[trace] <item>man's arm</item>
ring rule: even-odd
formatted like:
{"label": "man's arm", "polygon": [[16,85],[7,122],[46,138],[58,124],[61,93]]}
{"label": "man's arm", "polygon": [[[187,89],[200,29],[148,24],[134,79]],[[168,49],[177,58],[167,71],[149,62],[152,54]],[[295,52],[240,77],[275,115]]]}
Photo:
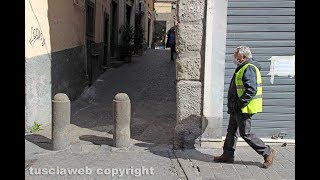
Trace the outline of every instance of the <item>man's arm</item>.
{"label": "man's arm", "polygon": [[240,108],[242,108],[249,104],[249,103],[256,94],[257,92],[257,80],[256,71],[254,67],[250,65],[245,69],[242,80],[245,90],[241,97],[240,96],[237,102],[237,103]]}

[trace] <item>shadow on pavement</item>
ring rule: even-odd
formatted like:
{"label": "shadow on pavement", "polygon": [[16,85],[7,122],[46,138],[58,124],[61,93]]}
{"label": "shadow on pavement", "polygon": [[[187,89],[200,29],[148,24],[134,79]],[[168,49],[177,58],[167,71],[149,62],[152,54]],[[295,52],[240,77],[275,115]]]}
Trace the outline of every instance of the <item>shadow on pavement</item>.
{"label": "shadow on pavement", "polygon": [[137,142],[136,146],[143,147],[147,147],[149,151],[156,155],[157,155],[169,158],[175,159],[179,158],[184,159],[188,159],[206,162],[213,162],[213,156],[208,154],[203,153],[195,149],[176,149],[168,148],[167,151],[173,151],[175,155],[171,156],[168,154],[164,154],[163,152],[164,150],[160,148],[156,147],[158,146],[154,144],[138,143]]}
{"label": "shadow on pavement", "polygon": [[261,168],[262,167],[262,163],[260,162],[246,161],[234,161],[233,165],[234,164],[237,164],[249,166],[257,166]]}
{"label": "shadow on pavement", "polygon": [[52,140],[44,136],[37,134],[29,134],[25,136],[25,139],[30,142],[44,149],[48,150],[52,150]]}
{"label": "shadow on pavement", "polygon": [[[176,137],[176,141],[166,150],[173,152],[170,158],[176,159],[176,158],[196,160],[206,162],[213,162],[213,156],[208,154],[203,153],[197,150],[195,145],[196,139],[202,135],[202,117],[195,115],[191,115],[180,121],[175,125],[175,129],[174,136]],[[136,146],[142,147],[146,147],[148,150],[156,155],[168,157],[170,156],[170,153],[164,155],[163,153],[157,144],[137,143]]]}
{"label": "shadow on pavement", "polygon": [[208,154],[201,152],[194,148],[192,149],[176,149],[168,148],[167,151],[171,151],[175,154],[170,155],[170,153],[164,153],[164,150],[157,147],[157,145],[155,144],[137,143],[136,146],[149,148],[146,150],[148,150],[154,154],[160,156],[173,159],[180,159],[200,161],[210,163],[229,164],[239,164],[245,166],[256,166],[261,168],[262,167],[262,163],[261,162],[247,161],[234,161],[234,163],[226,163],[214,162],[213,159],[213,155]]}
{"label": "shadow on pavement", "polygon": [[106,137],[101,137],[93,135],[83,135],[78,138],[81,140],[88,141],[96,145],[106,145],[113,146],[113,139]]}

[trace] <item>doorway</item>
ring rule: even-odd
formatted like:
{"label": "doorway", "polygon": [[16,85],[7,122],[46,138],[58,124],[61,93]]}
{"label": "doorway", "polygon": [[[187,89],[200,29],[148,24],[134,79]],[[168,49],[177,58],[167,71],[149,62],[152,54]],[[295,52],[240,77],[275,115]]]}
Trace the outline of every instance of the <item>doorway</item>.
{"label": "doorway", "polygon": [[87,72],[89,87],[92,83],[93,79],[93,59],[92,52],[94,49],[94,33],[95,27],[94,29],[95,21],[94,15],[95,13],[95,3],[91,1],[87,0],[86,3],[86,41],[87,59]]}
{"label": "doorway", "polygon": [[110,59],[116,59],[116,51],[118,40],[118,33],[117,35],[118,28],[117,13],[118,9],[118,4],[116,2],[112,1],[111,6],[111,28],[110,45]]}
{"label": "doorway", "polygon": [[104,13],[104,53],[103,62],[104,70],[109,67],[108,55],[109,43],[109,15],[106,13]]}
{"label": "doorway", "polygon": [[151,29],[151,20],[152,19],[148,18],[148,29],[147,38],[148,46],[149,48],[151,43],[150,42],[150,35],[151,31],[150,33]]}
{"label": "doorway", "polygon": [[126,5],[126,25],[130,25],[131,13],[131,6],[127,4]]}
{"label": "doorway", "polygon": [[168,22],[164,21],[155,21],[154,28],[153,42],[156,49],[165,49],[166,31],[166,23]]}

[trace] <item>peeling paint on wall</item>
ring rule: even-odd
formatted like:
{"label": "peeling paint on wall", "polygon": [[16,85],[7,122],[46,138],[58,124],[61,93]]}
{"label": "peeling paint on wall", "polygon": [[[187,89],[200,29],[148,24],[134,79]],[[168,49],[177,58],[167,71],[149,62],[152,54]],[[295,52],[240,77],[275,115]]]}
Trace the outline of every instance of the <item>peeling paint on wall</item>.
{"label": "peeling paint on wall", "polygon": [[277,76],[284,76],[291,77],[291,78],[295,76],[295,55],[291,56],[273,56],[268,60],[271,60],[270,68],[270,72],[267,74],[272,76],[271,77],[270,81],[272,85],[274,82],[274,77]]}

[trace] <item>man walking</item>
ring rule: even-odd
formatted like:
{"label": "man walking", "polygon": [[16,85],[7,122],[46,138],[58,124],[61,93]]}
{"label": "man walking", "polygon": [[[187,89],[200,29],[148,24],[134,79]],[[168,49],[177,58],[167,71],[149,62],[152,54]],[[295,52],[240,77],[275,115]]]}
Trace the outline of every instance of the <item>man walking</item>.
{"label": "man walking", "polygon": [[176,52],[175,49],[175,44],[176,46],[175,40],[176,36],[175,35],[175,30],[173,26],[168,32],[167,35],[167,41],[166,45],[167,43],[166,47],[170,47],[171,51],[171,57],[170,55],[171,61],[174,61],[174,52]]}
{"label": "man walking", "polygon": [[260,66],[252,60],[252,55],[248,46],[238,46],[234,52],[234,62],[237,66],[234,74],[231,80],[228,93],[228,113],[230,115],[226,138],[223,147],[223,154],[220,156],[215,156],[213,161],[220,162],[234,162],[234,153],[236,146],[238,136],[236,133],[239,127],[239,134],[256,152],[264,157],[263,167],[267,168],[271,166],[276,152],[270,146],[265,144],[261,139],[257,137],[255,133],[251,132],[251,119],[253,115],[259,112],[262,112],[262,83],[260,71]]}

